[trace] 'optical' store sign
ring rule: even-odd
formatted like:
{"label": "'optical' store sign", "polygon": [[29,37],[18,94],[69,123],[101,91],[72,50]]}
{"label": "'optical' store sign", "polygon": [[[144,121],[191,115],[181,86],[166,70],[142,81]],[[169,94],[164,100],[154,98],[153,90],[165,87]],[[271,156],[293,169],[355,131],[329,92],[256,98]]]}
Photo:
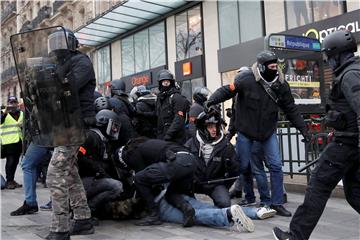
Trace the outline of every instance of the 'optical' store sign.
{"label": "'optical' store sign", "polygon": [[308,37],[315,38],[322,42],[325,37],[331,33],[335,31],[345,29],[353,33],[355,38],[357,42],[360,42],[360,10],[356,10],[351,12],[324,20],[320,21],[300,27],[286,31],[287,34],[302,35]]}

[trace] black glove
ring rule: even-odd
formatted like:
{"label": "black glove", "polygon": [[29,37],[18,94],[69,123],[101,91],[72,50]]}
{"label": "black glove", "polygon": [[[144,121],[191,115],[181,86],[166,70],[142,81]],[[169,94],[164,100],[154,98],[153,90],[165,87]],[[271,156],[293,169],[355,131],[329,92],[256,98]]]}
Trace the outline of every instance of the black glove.
{"label": "black glove", "polygon": [[209,101],[205,101],[203,105],[204,109],[204,112],[207,113],[210,111],[210,107],[214,104]]}
{"label": "black glove", "polygon": [[85,117],[83,120],[85,125],[88,126],[96,126],[96,119],[93,115],[92,117]]}

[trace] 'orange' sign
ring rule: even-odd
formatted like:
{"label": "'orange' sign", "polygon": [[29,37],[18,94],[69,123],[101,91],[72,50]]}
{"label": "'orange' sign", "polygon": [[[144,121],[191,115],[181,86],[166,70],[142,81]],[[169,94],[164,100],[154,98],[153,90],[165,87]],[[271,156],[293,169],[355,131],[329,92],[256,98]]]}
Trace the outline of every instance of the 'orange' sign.
{"label": "'orange' sign", "polygon": [[192,74],[192,66],[191,62],[186,62],[185,64],[184,62],[182,66],[183,70],[183,76],[187,76]]}

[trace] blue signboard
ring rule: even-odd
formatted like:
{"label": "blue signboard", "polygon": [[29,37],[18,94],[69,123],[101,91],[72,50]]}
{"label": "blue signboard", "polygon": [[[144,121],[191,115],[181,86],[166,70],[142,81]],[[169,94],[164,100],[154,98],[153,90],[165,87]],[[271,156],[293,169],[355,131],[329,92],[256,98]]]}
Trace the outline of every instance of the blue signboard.
{"label": "blue signboard", "polygon": [[301,36],[285,35],[276,34],[272,35],[269,36],[268,45],[270,48],[281,48],[290,50],[311,51],[320,52],[321,50],[321,46],[319,40],[311,38]]}

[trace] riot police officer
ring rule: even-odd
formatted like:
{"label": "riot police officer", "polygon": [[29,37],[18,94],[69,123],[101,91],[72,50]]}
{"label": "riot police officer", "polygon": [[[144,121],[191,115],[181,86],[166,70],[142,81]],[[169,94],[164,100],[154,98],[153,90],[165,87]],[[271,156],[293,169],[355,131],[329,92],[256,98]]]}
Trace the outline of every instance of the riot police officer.
{"label": "riot police officer", "polygon": [[133,138],[137,137],[137,134],[131,122],[131,120],[125,112],[121,110],[122,104],[121,100],[114,98],[113,98],[100,97],[95,100],[94,104],[95,106],[96,112],[98,112],[105,109],[110,110],[116,113],[119,119],[120,124],[119,129],[120,127],[119,137],[115,140],[110,141],[115,149],[126,144],[131,138]]}
{"label": "riot police officer", "polygon": [[290,224],[289,232],[285,232],[276,227],[272,230],[276,239],[309,239],[311,234],[322,214],[333,189],[334,189],[340,180],[343,180],[344,190],[346,199],[351,206],[360,214],[360,179],[359,160],[360,134],[359,135],[360,124],[360,58],[353,55],[357,50],[357,45],[354,36],[349,32],[345,30],[340,30],[330,34],[323,40],[322,47],[325,59],[333,71],[334,77],[327,107],[326,121],[329,126],[335,129],[335,140],[329,144],[320,157],[316,167],[313,171],[305,195],[303,204],[299,206],[294,215]]}
{"label": "riot police officer", "polygon": [[[195,160],[193,155],[187,151],[185,147],[172,142],[155,139],[149,139],[141,137],[133,139],[118,151],[118,160],[122,163],[125,168],[135,171],[135,185],[137,193],[143,198],[147,212],[148,210],[148,216],[135,223],[138,225],[157,225],[162,224],[159,214],[159,206],[155,199],[156,194],[152,188],[164,184],[169,184],[166,194],[168,200],[186,214],[188,221],[183,225],[192,225],[195,213],[191,206],[189,207],[185,200],[179,197],[181,193],[190,193],[193,179],[193,175],[195,168],[194,162]],[[174,201],[172,193],[176,196]]]}
{"label": "riot police officer", "polygon": [[119,109],[120,109],[128,116],[131,118],[134,116],[135,112],[135,110],[129,100],[129,97],[125,90],[126,90],[126,86],[124,81],[120,79],[115,79],[110,82],[111,99],[112,98],[120,100],[121,107],[120,105]]}
{"label": "riot police officer", "polygon": [[210,93],[209,89],[205,87],[197,87],[194,91],[193,95],[193,99],[194,101],[191,107],[190,106],[189,117],[189,127],[188,132],[189,138],[191,137],[195,137],[196,131],[195,121],[199,114],[204,111],[203,105],[206,100],[207,102],[208,97]]}
{"label": "riot police officer", "polygon": [[104,207],[104,205],[119,198],[125,193],[131,196],[133,192],[130,183],[127,181],[129,174],[118,166],[114,160],[114,156],[115,150],[111,142],[117,140],[119,136],[121,123],[117,114],[112,111],[107,109],[103,109],[96,114],[96,126],[88,130],[85,143],[80,148],[78,158],[79,173],[85,188],[88,201],[92,214],[99,215]]}
{"label": "riot police officer", "polygon": [[[79,146],[59,146],[54,148],[54,152],[49,165],[47,176],[47,185],[50,189],[52,199],[53,209],[52,220],[49,234],[46,239],[51,240],[70,239],[69,232],[69,197],[71,207],[73,211],[75,223],[73,228],[71,234],[89,234],[94,233],[94,229],[90,219],[91,213],[87,203],[86,194],[78,173],[76,165]],[[68,49],[64,49],[64,45],[58,45],[58,43],[63,42],[64,35],[62,30],[49,35],[49,50],[50,54],[56,51],[61,51],[67,54],[64,62],[60,62],[58,71],[59,77],[66,76],[72,87],[77,90],[77,95],[79,99],[82,119],[87,126],[95,124],[95,112],[93,103],[93,99],[96,81],[93,67],[91,61],[87,55],[76,50],[79,44],[73,32],[66,30],[67,43]]]}
{"label": "riot police officer", "polygon": [[175,80],[173,74],[168,70],[164,69],[159,72],[158,79],[158,87],[160,91],[157,97],[156,108],[156,114],[158,118],[157,125],[157,138],[162,139],[168,141],[172,141],[180,144],[184,144],[186,139],[185,130],[185,124],[190,105],[189,101],[187,100],[185,96],[181,95],[179,90],[176,86]]}
{"label": "riot police officer", "polygon": [[[288,118],[299,131],[305,136],[307,135],[304,121],[298,111],[291,93],[289,85],[284,79],[282,74],[279,74],[277,64],[277,56],[272,51],[262,51],[257,56],[257,62],[253,64],[251,71],[241,71],[235,78],[234,83],[222,87],[216,90],[211,96],[205,106],[216,104],[236,96],[235,123],[235,127],[238,132],[237,141],[237,150],[240,162],[240,170],[244,175],[244,192],[251,192],[252,182],[251,173],[250,169],[252,156],[251,152],[252,146],[255,141],[260,142],[269,163],[269,169],[271,177],[271,207],[276,210],[278,215],[290,217],[291,213],[284,208],[283,189],[283,180],[282,163],[276,134],[279,106],[283,110]],[[252,200],[247,198],[248,204],[253,204]]]}
{"label": "riot police officer", "polygon": [[133,125],[137,132],[141,136],[145,136],[151,138],[156,138],[156,134],[157,118],[155,112],[156,96],[149,90],[143,85],[136,86],[130,91],[130,96],[133,100],[133,104],[136,110],[136,115],[133,119]]}

